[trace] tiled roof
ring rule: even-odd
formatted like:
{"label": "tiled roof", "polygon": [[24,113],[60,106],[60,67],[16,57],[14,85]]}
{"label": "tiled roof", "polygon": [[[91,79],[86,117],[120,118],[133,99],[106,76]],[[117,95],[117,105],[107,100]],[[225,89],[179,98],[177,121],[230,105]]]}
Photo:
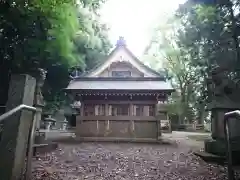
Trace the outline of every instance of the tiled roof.
{"label": "tiled roof", "polygon": [[170,83],[162,80],[160,80],[157,78],[154,79],[150,78],[144,78],[138,79],[132,78],[128,79],[116,78],[115,79],[111,78],[80,78],[71,81],[66,89],[67,90],[160,90],[173,91],[173,89]]}

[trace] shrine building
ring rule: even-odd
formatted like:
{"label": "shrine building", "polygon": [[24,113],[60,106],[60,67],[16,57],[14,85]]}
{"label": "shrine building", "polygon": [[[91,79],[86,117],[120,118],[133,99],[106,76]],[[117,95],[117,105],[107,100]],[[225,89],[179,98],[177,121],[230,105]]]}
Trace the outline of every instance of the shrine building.
{"label": "shrine building", "polygon": [[80,75],[71,80],[65,91],[75,97],[75,100],[79,105],[78,113],[76,117],[76,138],[79,138],[83,140],[127,140],[158,140],[161,135],[161,120],[167,120],[167,108],[166,110],[168,96],[174,91],[170,82],[167,81],[163,74],[157,72],[142,63],[127,47],[124,39],[120,37],[115,48],[104,62],[91,70]]}

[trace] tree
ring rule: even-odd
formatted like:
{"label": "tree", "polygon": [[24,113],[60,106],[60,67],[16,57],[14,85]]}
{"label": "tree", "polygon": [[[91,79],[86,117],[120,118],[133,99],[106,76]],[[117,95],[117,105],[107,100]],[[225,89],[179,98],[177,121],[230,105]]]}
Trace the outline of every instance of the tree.
{"label": "tree", "polygon": [[[179,36],[179,41],[182,47],[184,47],[188,50],[192,57],[191,59],[193,65],[199,67],[200,71],[199,71],[205,79],[211,77],[211,72],[213,68],[218,67],[227,73],[229,78],[238,81],[239,77],[238,72],[239,63],[237,55],[239,50],[239,45],[235,44],[239,44],[237,39],[235,30],[237,26],[233,26],[233,22],[240,22],[237,14],[233,18],[231,10],[234,9],[229,7],[229,4],[232,6],[237,7],[236,1],[232,3],[229,3],[231,1],[224,1],[212,4],[208,4],[200,3],[202,4],[191,3],[189,2],[179,9],[179,14],[181,18],[185,19],[184,28],[181,33],[181,36]],[[210,89],[205,88],[209,93]],[[208,86],[205,84],[206,88]]]}
{"label": "tree", "polygon": [[[212,95],[213,91],[208,84],[211,79],[213,70],[217,68],[224,72],[225,76],[231,84],[226,88],[224,88],[224,94],[222,95],[230,98],[235,90],[239,89],[240,67],[240,49],[239,44],[240,28],[240,3],[236,0],[219,0],[215,1],[195,0],[188,0],[185,4],[181,5],[177,11],[174,17],[170,22],[171,26],[165,24],[163,27],[168,29],[166,34],[157,37],[161,37],[159,40],[154,34],[155,43],[150,43],[148,53],[155,49],[154,54],[161,62],[164,58],[167,63],[167,69],[172,75],[172,81],[179,92],[179,96],[173,96],[172,100],[176,104],[172,104],[174,110],[184,114],[187,116],[187,109],[192,109],[197,120],[205,119],[208,101],[209,103],[212,99]],[[162,34],[163,30],[158,28],[156,32]],[[236,96],[230,100],[236,101],[240,101]],[[179,101],[186,102],[186,106],[184,106],[180,103],[177,103]],[[167,37],[167,43],[162,43],[163,41]],[[169,33],[173,33],[175,36],[169,36]],[[173,22],[177,22],[177,26],[174,26]],[[190,80],[182,77],[189,77],[190,74]],[[182,84],[183,80],[188,85]],[[153,62],[154,66],[156,66],[156,62]],[[181,108],[176,108],[176,106],[180,106]],[[178,111],[182,108],[185,110]]]}
{"label": "tree", "polygon": [[[190,62],[192,66],[196,67],[199,77],[199,85],[198,83],[199,90],[197,95],[200,95],[195,106],[199,115],[203,114],[201,110],[207,109],[207,102],[211,101],[212,89],[209,89],[208,82],[212,75],[212,70],[217,67],[224,71],[230,82],[231,81],[239,82],[239,75],[238,71],[239,65],[239,44],[238,40],[239,36],[238,29],[239,19],[239,4],[235,1],[223,0],[225,1],[215,1],[214,3],[202,1],[195,2],[189,1],[179,8],[176,16],[181,19],[181,23],[182,25],[179,31],[178,44],[181,49],[185,49],[186,53],[188,53],[190,57]],[[229,96],[237,86],[232,89],[225,89],[225,95]],[[236,96],[233,101],[238,101]],[[234,11],[237,13],[234,15]]]}
{"label": "tree", "polygon": [[[97,9],[103,1],[85,1],[87,0],[78,1],[78,5],[73,0],[63,0],[57,1],[53,0],[45,1],[39,1],[35,0],[30,2],[24,1],[10,3],[3,0],[0,4],[0,17],[1,15],[0,26],[1,31],[0,38],[0,67],[1,73],[5,75],[0,77],[0,93],[1,105],[5,105],[10,74],[15,73],[27,73],[35,76],[38,68],[46,69],[48,72],[44,93],[45,99],[49,102],[55,102],[56,99],[59,99],[59,92],[67,85],[68,79],[69,68],[78,65],[84,70],[86,67],[86,52],[88,49],[89,54],[94,51],[95,47],[89,48],[89,40],[81,44],[79,42],[83,41],[83,34],[87,34],[85,28],[89,22],[90,26],[94,23],[91,19],[87,22],[81,22],[80,18],[84,18],[78,14],[82,14],[83,9],[87,9],[97,13]],[[96,34],[98,29],[90,35],[91,39]],[[78,48],[82,48],[84,49],[81,53]],[[99,46],[99,52],[102,52],[101,46]],[[95,22],[96,27],[101,25]],[[106,36],[105,45],[108,41]],[[97,60],[92,57],[91,61]],[[108,47],[106,47],[104,53],[106,52]],[[61,79],[61,81],[56,81],[56,79]],[[104,30],[101,29],[103,34]],[[101,43],[101,40],[97,39]]]}
{"label": "tree", "polygon": [[[64,93],[60,90],[65,87],[66,87],[70,79],[68,75],[69,73],[69,68],[77,66],[79,70],[83,72],[90,69],[100,63],[109,52],[112,46],[109,40],[108,35],[108,30],[105,24],[101,24],[100,15],[98,15],[97,11],[100,5],[101,4],[95,5],[85,5],[81,3],[77,5],[78,10],[77,14],[79,27],[77,31],[73,40],[73,55],[76,59],[77,63],[71,64],[71,67],[63,65],[64,66],[54,66],[50,71],[49,69],[48,78],[45,84],[45,88],[44,97],[46,101],[47,99],[48,105],[44,108],[56,110],[65,102],[65,98]],[[61,83],[56,82],[57,77],[61,79]],[[61,72],[61,74],[58,73]]]}
{"label": "tree", "polygon": [[0,20],[1,34],[0,39],[1,43],[0,47],[1,51],[0,53],[1,61],[1,72],[6,76],[2,76],[0,81],[1,85],[1,104],[5,104],[6,100],[7,88],[9,80],[10,74],[15,73],[27,73],[35,76],[39,67],[48,70],[57,65],[63,65],[68,66],[73,63],[77,63],[72,55],[73,47],[71,40],[78,28],[78,24],[75,5],[73,1],[55,1],[34,1],[28,2],[22,1],[10,3],[6,1],[1,2],[0,8],[1,22]]}
{"label": "tree", "polygon": [[[151,53],[155,56],[158,61],[161,61],[162,67],[169,73],[167,73],[171,78],[172,86],[178,91],[171,96],[171,102],[169,106],[170,113],[177,114],[180,118],[182,124],[185,118],[190,122],[193,120],[193,113],[192,102],[194,102],[192,99],[194,93],[193,93],[196,89],[194,85],[197,81],[196,68],[193,66],[191,66],[188,53],[186,53],[184,49],[181,49],[177,43],[178,38],[179,22],[176,18],[170,18],[168,23],[161,26],[156,29],[155,34],[153,38],[154,39],[151,43],[148,50],[148,54]],[[154,68],[157,62],[153,61]],[[152,52],[153,49],[157,51]]]}

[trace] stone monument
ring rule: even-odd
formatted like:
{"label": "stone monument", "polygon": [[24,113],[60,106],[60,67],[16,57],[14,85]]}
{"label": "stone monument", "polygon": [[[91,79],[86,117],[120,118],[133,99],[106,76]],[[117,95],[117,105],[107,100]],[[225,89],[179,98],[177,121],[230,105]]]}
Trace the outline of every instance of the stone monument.
{"label": "stone monument", "polygon": [[[221,156],[225,156],[226,152],[226,146],[224,130],[224,113],[235,110],[240,109],[240,97],[236,83],[230,79],[227,75],[227,73],[219,68],[213,69],[210,80],[209,78],[209,87],[211,90],[210,98],[210,102],[208,105],[208,110],[210,110],[212,114],[211,119],[212,139],[205,141],[205,150],[206,152]],[[235,118],[231,118],[233,119],[229,119],[230,123],[230,131],[231,135],[230,139],[232,144],[233,154],[233,158],[237,159],[237,154],[240,153],[240,130],[239,132],[240,124],[240,120]]]}
{"label": "stone monument", "polygon": [[[27,146],[29,138],[29,133],[33,118],[33,113],[26,110],[22,110],[7,118],[4,122],[4,128],[1,139],[0,144],[0,180],[14,180],[21,179],[24,169],[25,165],[25,161],[27,150]],[[24,104],[29,106],[33,105],[36,82],[35,78],[28,75],[12,75],[9,90],[8,96],[8,100],[6,106],[6,112],[18,106],[19,105]]]}
{"label": "stone monument", "polygon": [[45,105],[44,99],[42,93],[42,88],[44,84],[46,77],[46,73],[48,72],[43,69],[39,68],[35,76],[36,80],[36,84],[34,100],[34,107],[38,110],[35,117],[36,117],[36,130],[35,139],[35,143],[40,144],[45,140],[45,134],[39,131],[40,130],[42,115],[42,110]]}

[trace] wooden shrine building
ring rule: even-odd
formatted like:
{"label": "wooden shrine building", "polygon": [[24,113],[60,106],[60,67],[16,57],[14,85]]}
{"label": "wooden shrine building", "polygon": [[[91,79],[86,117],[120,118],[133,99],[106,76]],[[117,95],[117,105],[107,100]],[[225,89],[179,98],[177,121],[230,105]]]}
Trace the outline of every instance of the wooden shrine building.
{"label": "wooden shrine building", "polygon": [[[146,66],[137,58],[133,54],[126,46],[124,39],[120,37],[115,48],[108,57],[105,62],[88,72],[84,73],[80,76],[75,78],[71,81],[66,89],[67,92],[70,93],[79,100],[80,100],[79,113],[76,118],[76,136],[83,139],[124,140],[157,140],[161,134],[161,129],[160,120],[167,120],[166,102],[168,97],[173,91],[171,84],[167,82],[164,76]],[[156,117],[156,105],[161,112]]]}

